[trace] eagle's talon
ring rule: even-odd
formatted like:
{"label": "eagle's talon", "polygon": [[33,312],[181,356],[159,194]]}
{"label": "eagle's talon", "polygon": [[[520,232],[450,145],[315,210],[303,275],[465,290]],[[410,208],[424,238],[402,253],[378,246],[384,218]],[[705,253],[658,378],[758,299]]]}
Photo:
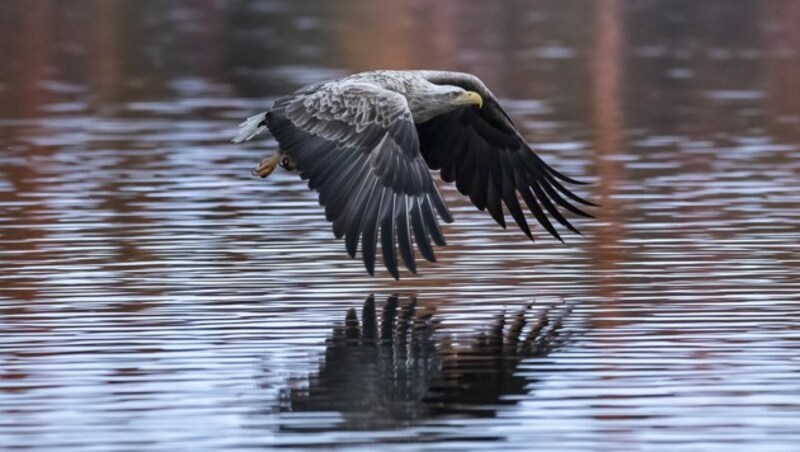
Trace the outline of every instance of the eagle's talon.
{"label": "eagle's talon", "polygon": [[276,155],[271,157],[263,159],[252,171],[252,175],[264,178],[268,177],[275,169],[279,163],[280,155]]}

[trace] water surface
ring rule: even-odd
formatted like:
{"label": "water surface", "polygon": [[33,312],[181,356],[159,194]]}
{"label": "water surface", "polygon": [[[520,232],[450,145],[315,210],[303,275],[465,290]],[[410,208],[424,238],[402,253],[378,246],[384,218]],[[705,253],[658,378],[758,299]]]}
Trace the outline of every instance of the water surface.
{"label": "water surface", "polygon": [[[697,449],[792,450],[800,443],[800,296],[800,85],[800,11],[793,1],[698,2],[606,1],[589,8],[584,2],[342,2],[238,1],[180,2],[12,0],[0,4],[0,49],[12,58],[0,70],[0,446],[11,449],[150,450],[254,449],[269,446],[343,445],[470,448],[613,449]],[[449,245],[436,251],[439,260],[396,282],[383,269],[372,279],[333,236],[313,193],[293,174],[279,171],[265,181],[249,176],[251,167],[275,148],[270,137],[241,147],[230,144],[237,122],[302,84],[372,67],[460,69],[477,73],[501,96],[523,134],[552,166],[592,184],[579,191],[602,205],[595,220],[575,219],[584,236],[566,234],[563,245],[539,229],[532,244],[517,230],[504,231],[449,186],[442,187],[457,222],[444,228]]]}

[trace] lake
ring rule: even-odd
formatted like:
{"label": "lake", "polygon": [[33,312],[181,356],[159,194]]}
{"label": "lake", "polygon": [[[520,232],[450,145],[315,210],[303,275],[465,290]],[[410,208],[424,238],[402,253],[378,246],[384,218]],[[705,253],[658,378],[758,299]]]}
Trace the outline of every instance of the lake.
{"label": "lake", "polygon": [[[0,202],[0,448],[11,450],[236,450],[320,447],[587,450],[796,450],[800,445],[800,15],[796,1],[440,1],[109,1],[3,0],[0,11]],[[437,249],[438,263],[419,262],[419,276],[403,273],[397,282],[381,267],[372,278],[333,235],[314,194],[295,174],[279,169],[265,181],[250,175],[252,167],[276,148],[269,135],[240,146],[229,143],[242,119],[266,109],[276,97],[312,82],[372,68],[435,68],[474,72],[494,90],[525,138],[549,164],[589,184],[575,191],[599,204],[594,219],[574,218],[583,235],[563,231],[564,245],[536,225],[533,244],[513,226],[504,231],[447,183],[440,186],[457,221],[443,228],[449,245]]]}

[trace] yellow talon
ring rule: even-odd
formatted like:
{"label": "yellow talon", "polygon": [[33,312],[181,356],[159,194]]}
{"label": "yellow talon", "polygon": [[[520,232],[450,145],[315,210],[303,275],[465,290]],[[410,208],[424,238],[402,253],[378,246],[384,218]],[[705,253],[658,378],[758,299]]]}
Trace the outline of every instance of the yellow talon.
{"label": "yellow talon", "polygon": [[253,169],[252,173],[254,176],[258,176],[262,178],[265,178],[271,174],[275,169],[279,163],[281,159],[280,153],[275,155],[264,159]]}

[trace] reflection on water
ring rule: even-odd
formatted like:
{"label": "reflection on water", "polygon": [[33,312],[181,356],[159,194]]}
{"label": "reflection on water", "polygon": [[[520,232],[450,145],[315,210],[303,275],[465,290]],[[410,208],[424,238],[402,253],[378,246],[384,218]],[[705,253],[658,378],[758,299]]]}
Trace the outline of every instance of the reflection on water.
{"label": "reflection on water", "polygon": [[521,359],[545,356],[567,338],[563,333],[564,319],[571,309],[568,305],[550,305],[531,312],[530,306],[523,307],[512,315],[498,314],[490,326],[463,345],[449,336],[437,335],[437,320],[434,312],[418,308],[416,297],[401,304],[396,296],[389,296],[378,317],[374,297],[370,296],[364,304],[360,320],[352,307],[341,325],[336,327],[327,342],[324,359],[318,371],[308,378],[308,384],[294,384],[281,398],[281,411],[296,413],[339,412],[344,425],[296,424],[285,428],[290,431],[322,431],[334,429],[376,429],[405,427],[431,418],[444,416],[489,417],[494,416],[498,406],[517,403],[508,397],[528,394],[527,379],[515,374]]}
{"label": "reflection on water", "polygon": [[[621,450],[651,448],[791,449],[800,443],[800,363],[797,359],[800,327],[800,158],[800,3],[793,0],[689,0],[505,1],[224,0],[199,2],[2,0],[0,9],[0,133],[0,448],[29,447],[71,450],[225,450],[313,444],[379,447],[400,442],[429,442],[442,447],[490,447],[495,439],[510,448]],[[241,148],[228,143],[240,118],[261,110],[275,97],[312,81],[372,67],[455,69],[476,72],[497,92],[527,140],[554,166],[591,184],[582,194],[604,206],[565,245],[543,237],[533,245],[514,231],[503,231],[448,186],[441,187],[457,221],[445,229],[449,245],[414,279],[369,278],[334,239],[314,196],[295,175],[279,172],[262,182],[248,172],[275,144],[268,138]],[[518,314],[527,311],[524,338],[538,321],[538,306],[558,305],[547,315],[561,318],[561,298],[574,308],[562,318],[572,338],[543,356],[507,342]],[[417,332],[377,344],[390,294],[400,292],[393,329]],[[360,331],[330,332],[354,308]],[[363,299],[373,292],[377,307],[364,326]],[[505,312],[503,347],[493,323]],[[363,344],[373,324],[376,345]],[[370,417],[357,404],[386,414]]]}

